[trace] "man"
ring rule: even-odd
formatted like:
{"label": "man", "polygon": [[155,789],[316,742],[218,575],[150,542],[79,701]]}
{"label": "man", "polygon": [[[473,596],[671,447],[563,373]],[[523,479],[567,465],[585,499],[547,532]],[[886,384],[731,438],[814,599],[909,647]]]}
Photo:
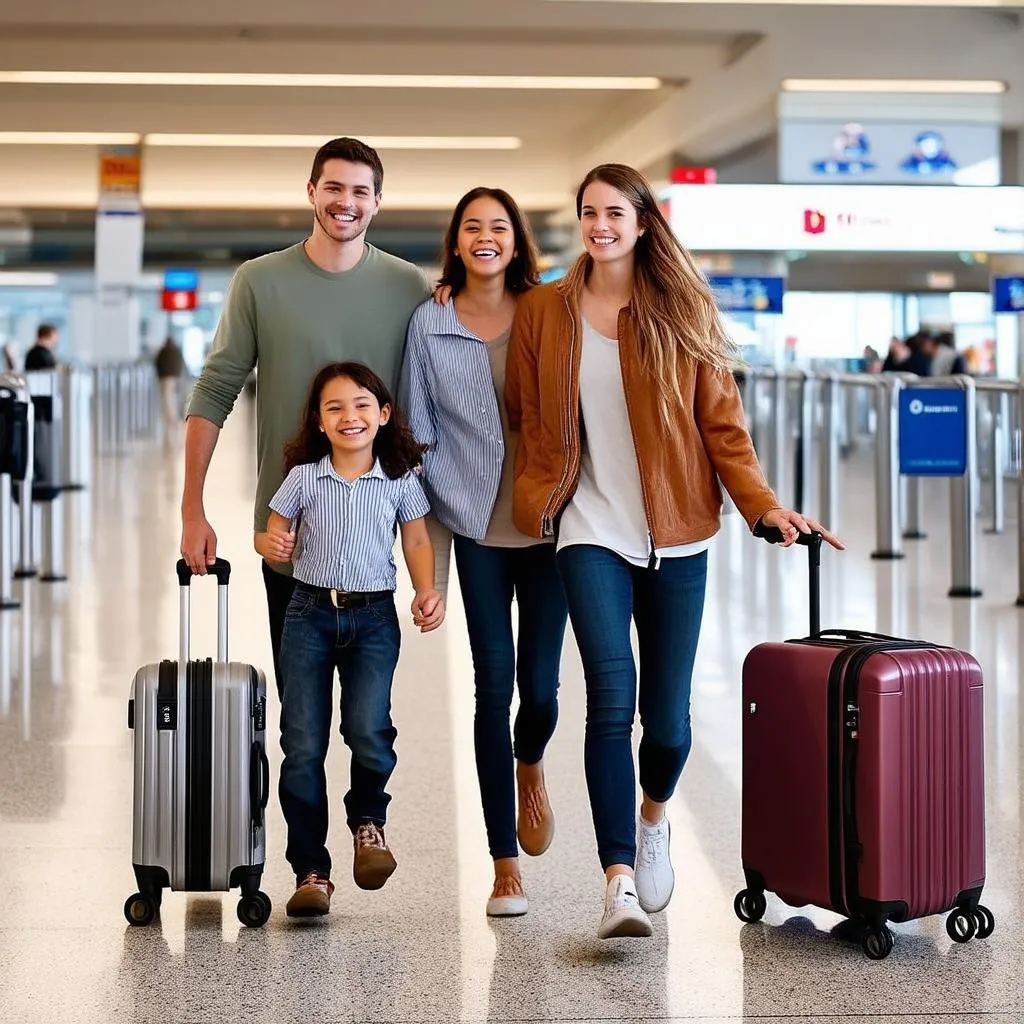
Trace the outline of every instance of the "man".
{"label": "man", "polygon": [[164,442],[169,442],[176,437],[180,421],[179,382],[185,368],[184,358],[181,350],[172,337],[168,335],[164,344],[154,357],[155,368],[160,387],[164,427]]}
{"label": "man", "polygon": [[[427,282],[416,267],[366,243],[365,234],[382,201],[383,168],[377,152],[357,140],[341,137],[325,144],[316,154],[306,192],[315,216],[311,234],[304,242],[244,263],[233,277],[210,355],[196,385],[187,411],[181,553],[194,572],[203,575],[216,556],[217,538],[204,513],[203,485],[221,428],[252,369],[258,365],[257,410],[258,480],[254,512],[254,531],[266,531],[268,503],[283,480],[283,446],[297,431],[313,377],[328,362],[354,359],[370,366],[395,393],[411,312],[429,293]],[[262,569],[267,593],[273,655],[280,696],[279,650],[284,616],[294,588],[289,566],[264,561]]]}
{"label": "man", "polygon": [[50,370],[57,368],[57,361],[53,351],[59,340],[57,328],[49,324],[42,324],[38,327],[36,341],[26,354],[24,367],[26,372],[41,370]]}

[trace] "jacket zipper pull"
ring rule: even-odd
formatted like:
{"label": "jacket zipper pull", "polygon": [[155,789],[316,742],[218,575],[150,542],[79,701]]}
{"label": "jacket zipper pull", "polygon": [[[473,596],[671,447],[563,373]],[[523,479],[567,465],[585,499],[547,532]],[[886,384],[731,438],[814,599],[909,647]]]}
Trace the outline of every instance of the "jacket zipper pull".
{"label": "jacket zipper pull", "polygon": [[653,536],[650,532],[648,533],[650,551],[648,565],[648,569],[657,571],[660,566],[660,559],[656,552]]}

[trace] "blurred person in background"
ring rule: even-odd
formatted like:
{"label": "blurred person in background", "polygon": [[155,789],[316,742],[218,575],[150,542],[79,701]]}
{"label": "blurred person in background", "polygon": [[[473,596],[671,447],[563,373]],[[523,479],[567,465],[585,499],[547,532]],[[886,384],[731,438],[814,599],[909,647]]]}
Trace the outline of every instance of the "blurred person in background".
{"label": "blurred person in background", "polygon": [[957,351],[954,332],[945,329],[936,335],[936,344],[935,353],[932,360],[932,376],[945,376],[967,374],[967,365],[964,355]]}
{"label": "blurred person in background", "polygon": [[54,351],[59,341],[59,332],[55,326],[48,324],[41,324],[38,328],[35,344],[26,353],[24,368],[26,372],[55,369],[58,365]]}
{"label": "blurred person in background", "polygon": [[164,427],[164,439],[169,442],[176,438],[181,417],[180,381],[185,369],[184,357],[181,349],[172,337],[168,336],[154,359],[156,373],[159,381],[161,396]]}

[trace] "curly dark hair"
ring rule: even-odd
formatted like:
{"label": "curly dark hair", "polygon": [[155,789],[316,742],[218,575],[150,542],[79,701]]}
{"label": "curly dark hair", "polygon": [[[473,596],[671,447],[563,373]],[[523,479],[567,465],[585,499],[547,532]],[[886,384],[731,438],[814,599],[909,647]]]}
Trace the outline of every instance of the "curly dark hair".
{"label": "curly dark hair", "polygon": [[417,442],[403,415],[382,379],[370,368],[359,362],[337,362],[323,367],[314,379],[304,410],[300,432],[284,448],[284,471],[286,476],[296,465],[317,463],[332,450],[330,441],[320,427],[320,403],[323,390],[333,380],[344,377],[375,396],[381,408],[390,405],[391,415],[387,423],[380,427],[373,443],[373,454],[388,477],[396,479],[420,465],[426,447]]}

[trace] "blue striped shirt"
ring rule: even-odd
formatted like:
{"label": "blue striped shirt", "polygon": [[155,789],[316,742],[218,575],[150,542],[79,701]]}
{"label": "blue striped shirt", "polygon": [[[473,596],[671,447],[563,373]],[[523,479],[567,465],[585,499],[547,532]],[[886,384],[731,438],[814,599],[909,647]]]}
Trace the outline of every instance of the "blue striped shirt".
{"label": "blue striped shirt", "polygon": [[397,579],[393,553],[398,522],[408,522],[426,515],[430,507],[418,479],[411,473],[397,479],[388,478],[377,460],[370,472],[350,482],[336,474],[329,455],[317,463],[294,466],[270,502],[270,508],[290,520],[301,514],[294,561],[294,578],[311,585],[349,591],[396,590]]}
{"label": "blue striped shirt", "polygon": [[454,533],[477,540],[485,538],[500,484],[505,453],[505,444],[487,345],[459,321],[453,301],[442,307],[429,298],[414,311],[408,328],[407,343],[399,389],[399,401],[419,442],[430,446],[423,461],[424,485],[437,518]]}

